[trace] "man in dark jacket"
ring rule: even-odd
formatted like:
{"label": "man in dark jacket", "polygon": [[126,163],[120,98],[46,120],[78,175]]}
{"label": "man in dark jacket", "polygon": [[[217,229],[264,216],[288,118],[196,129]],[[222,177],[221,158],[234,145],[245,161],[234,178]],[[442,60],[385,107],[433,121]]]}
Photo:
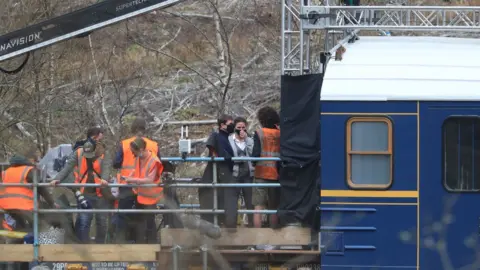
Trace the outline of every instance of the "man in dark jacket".
{"label": "man in dark jacket", "polygon": [[[217,120],[218,128],[218,132],[213,132],[209,137],[207,141],[207,147],[210,157],[224,157],[226,161],[217,163],[217,183],[234,183],[233,172],[233,163],[231,159],[234,155],[233,151],[228,138],[234,131],[233,117],[229,115],[223,115]],[[237,213],[236,188],[220,188],[217,190],[218,198],[218,208],[225,210],[224,218],[219,218],[220,224],[223,220],[224,227],[232,229],[236,228],[237,220]],[[213,188],[200,188],[199,191],[200,203],[201,209],[213,209]],[[212,183],[213,179],[213,162],[209,162],[204,172],[202,179],[202,183]],[[202,219],[213,223],[213,215],[202,215]]]}

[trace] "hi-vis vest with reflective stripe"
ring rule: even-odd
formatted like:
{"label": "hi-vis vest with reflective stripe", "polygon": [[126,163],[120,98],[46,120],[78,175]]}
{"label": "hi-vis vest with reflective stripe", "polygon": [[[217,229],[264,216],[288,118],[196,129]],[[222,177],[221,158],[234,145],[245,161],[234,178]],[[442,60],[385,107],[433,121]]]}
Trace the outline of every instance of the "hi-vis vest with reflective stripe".
{"label": "hi-vis vest with reflective stripe", "polygon": [[[276,129],[263,128],[256,131],[261,142],[261,153],[260,157],[280,157],[280,130]],[[268,180],[278,180],[277,161],[257,161],[255,168],[255,178],[263,179]]]}
{"label": "hi-vis vest with reflective stripe", "polygon": [[[155,154],[151,152],[150,157],[144,162],[142,162],[142,166],[140,166],[140,160],[137,158],[135,162],[135,171],[133,177],[136,178],[145,178],[153,167],[157,168],[154,183],[159,185],[161,182],[161,175],[163,171],[163,166],[161,162]],[[163,187],[146,187],[138,186],[137,200],[138,202],[145,205],[153,205],[158,203],[163,196]]]}
{"label": "hi-vis vest with reflective stripe", "polygon": [[[78,149],[77,152],[77,158],[78,162],[74,169],[75,183],[82,183],[82,184],[86,183],[88,179],[87,168],[87,162],[86,158],[83,157],[82,152],[83,154],[83,149]],[[94,183],[96,184],[100,184],[101,180],[97,174],[97,173],[101,174],[101,165],[103,161],[104,155],[103,155],[99,157],[93,162],[93,166],[94,172],[92,172],[92,173],[94,177]],[[102,197],[101,189],[100,188],[96,188],[96,193],[98,197]],[[79,191],[83,193],[85,188],[81,187]]]}
{"label": "hi-vis vest with reflective stripe", "polygon": [[[0,188],[0,208],[8,210],[33,210],[33,189],[30,187],[24,187],[4,186]],[[6,170],[2,172],[2,177],[1,181],[4,183],[27,183],[27,174],[35,167],[29,166],[14,166],[16,167],[11,167]]]}
{"label": "hi-vis vest with reflective stripe", "polygon": [[[117,182],[123,184],[126,182],[120,178],[122,176],[129,177],[134,169],[135,167],[135,157],[130,149],[130,143],[135,140],[136,136],[122,141],[123,157],[122,167],[121,167],[120,171],[117,176]],[[153,153],[156,157],[158,154],[158,144],[148,138],[142,137],[146,143],[146,149]]]}

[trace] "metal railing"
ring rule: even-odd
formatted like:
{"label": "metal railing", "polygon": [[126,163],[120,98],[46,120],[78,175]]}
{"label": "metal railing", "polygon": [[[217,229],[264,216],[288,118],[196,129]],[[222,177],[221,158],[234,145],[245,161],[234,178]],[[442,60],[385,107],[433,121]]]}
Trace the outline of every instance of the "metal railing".
{"label": "metal railing", "polygon": [[[38,262],[39,258],[39,214],[56,213],[140,213],[163,214],[173,213],[194,214],[214,214],[214,226],[218,225],[218,215],[226,211],[218,209],[218,192],[217,188],[248,187],[280,187],[280,183],[218,183],[217,162],[224,162],[226,158],[190,157],[185,158],[177,157],[165,157],[160,160],[178,163],[189,162],[212,162],[213,171],[212,178],[212,183],[172,183],[150,184],[109,184],[108,187],[153,187],[164,186],[186,188],[213,188],[213,209],[39,209],[38,192],[38,187],[106,187],[99,184],[85,183],[86,184],[70,183],[61,183],[53,186],[48,183],[40,183],[35,173],[33,183],[22,183],[14,184],[0,183],[0,187],[15,186],[33,187],[34,202],[33,217],[33,238],[34,262]],[[237,157],[232,159],[233,162],[257,161],[280,161],[280,158],[265,158]],[[238,214],[276,214],[277,210],[238,210]]]}

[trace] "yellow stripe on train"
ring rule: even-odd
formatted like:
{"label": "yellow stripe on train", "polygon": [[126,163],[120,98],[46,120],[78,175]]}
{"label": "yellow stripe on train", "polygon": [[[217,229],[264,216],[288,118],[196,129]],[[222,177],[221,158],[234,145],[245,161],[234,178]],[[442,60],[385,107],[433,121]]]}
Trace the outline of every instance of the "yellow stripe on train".
{"label": "yellow stripe on train", "polygon": [[402,190],[382,190],[376,191],[354,190],[321,190],[320,196],[325,197],[355,197],[378,198],[419,198],[419,192],[414,190],[410,191],[406,190],[400,191]]}

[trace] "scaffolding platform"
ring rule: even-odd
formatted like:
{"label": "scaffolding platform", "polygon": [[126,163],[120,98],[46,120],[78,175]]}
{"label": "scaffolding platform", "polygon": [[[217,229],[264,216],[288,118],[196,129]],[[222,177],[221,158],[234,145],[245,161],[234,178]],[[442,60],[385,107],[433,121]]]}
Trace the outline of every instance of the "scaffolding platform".
{"label": "scaffolding platform", "polygon": [[[162,248],[159,254],[160,261],[165,263],[164,267],[168,267],[168,261],[175,256],[181,257],[180,262],[186,262],[190,265],[202,265],[205,261],[219,263],[215,258],[220,258],[231,263],[240,263],[252,265],[267,264],[274,264],[283,265],[288,262],[294,266],[307,263],[318,263],[320,252],[316,235],[311,233],[311,229],[294,226],[288,226],[277,230],[268,228],[239,228],[233,233],[223,230],[221,238],[214,240],[206,237],[193,230],[173,229],[164,229],[161,233],[161,242]],[[265,247],[276,247],[273,249],[269,249]]]}
{"label": "scaffolding platform", "polygon": [[165,229],[161,230],[161,243],[162,247],[172,247],[177,245],[184,247],[200,246],[206,239],[213,246],[222,247],[220,246],[237,247],[235,248],[261,245],[284,246],[309,246],[312,241],[311,229],[293,226],[289,226],[276,230],[268,228],[237,228],[237,231],[233,233],[223,230],[222,235],[219,239],[213,240],[206,238],[197,231],[185,229]]}
{"label": "scaffolding platform", "polygon": [[[107,261],[150,262],[159,261],[160,256],[170,254],[176,250],[194,257],[201,254],[202,249],[206,247],[226,257],[232,257],[239,261],[260,257],[280,257],[284,258],[301,254],[312,256],[319,256],[318,244],[312,245],[315,240],[308,228],[295,227],[291,226],[276,230],[265,228],[238,228],[236,233],[222,232],[222,237],[216,240],[210,239],[193,230],[183,229],[161,229],[161,243],[157,244],[55,244],[39,245],[38,250],[38,257],[40,262],[103,262]],[[0,249],[0,261],[34,262],[34,245],[22,244],[1,244]],[[283,248],[271,250],[252,250],[247,248],[260,245],[269,245]],[[160,261],[169,261],[164,259]]]}

